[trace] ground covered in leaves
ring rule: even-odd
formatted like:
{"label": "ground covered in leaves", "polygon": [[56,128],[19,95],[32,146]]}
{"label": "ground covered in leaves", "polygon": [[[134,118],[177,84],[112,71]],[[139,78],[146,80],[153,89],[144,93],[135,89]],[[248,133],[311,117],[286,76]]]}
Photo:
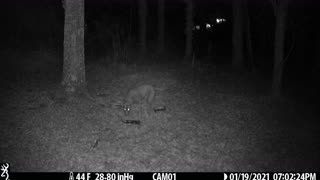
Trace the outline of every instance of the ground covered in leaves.
{"label": "ground covered in leaves", "polygon": [[[272,100],[268,94],[268,85],[253,75],[233,72],[223,67],[210,67],[210,71],[203,69],[194,73],[180,65],[146,65],[138,66],[116,63],[107,65],[100,61],[87,64],[88,95],[69,97],[64,96],[57,80],[48,81],[31,79],[6,83],[1,89],[0,119],[1,123],[0,146],[0,162],[10,162],[12,171],[194,171],[198,172],[217,171],[296,171],[318,170],[320,139],[316,113],[310,105],[287,98]],[[136,84],[150,84],[157,88],[153,106],[166,106],[166,111],[136,113],[145,107],[133,109],[133,118],[141,120],[140,124],[124,124],[121,109],[113,105],[122,101],[127,91]]]}

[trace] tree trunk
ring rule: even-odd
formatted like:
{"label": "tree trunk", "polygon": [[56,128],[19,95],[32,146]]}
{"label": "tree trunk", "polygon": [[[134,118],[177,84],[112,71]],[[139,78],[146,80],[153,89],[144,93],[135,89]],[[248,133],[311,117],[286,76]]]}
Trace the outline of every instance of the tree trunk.
{"label": "tree trunk", "polygon": [[65,11],[64,36],[64,48],[63,75],[62,84],[65,88],[66,92],[72,93],[84,90],[86,86],[84,54],[84,0],[64,0],[63,4]]}
{"label": "tree trunk", "polygon": [[233,0],[233,40],[232,38],[233,46],[233,53],[232,66],[237,69],[242,69],[243,67],[243,4],[242,0]]}
{"label": "tree trunk", "polygon": [[186,16],[185,23],[186,21],[185,29],[185,33],[186,37],[185,42],[185,60],[187,60],[191,59],[192,53],[192,41],[193,37],[192,33],[193,23],[193,4],[192,0],[185,0],[186,5],[186,9],[185,14],[186,12]]}
{"label": "tree trunk", "polygon": [[146,0],[139,0],[139,23],[140,31],[139,35],[140,41],[140,56],[144,57],[146,53],[146,27],[147,9],[147,4]]}
{"label": "tree trunk", "polygon": [[285,12],[281,12],[280,11],[276,12],[275,28],[274,55],[273,75],[272,92],[274,97],[279,97],[281,94],[282,83],[283,65],[282,61],[283,61],[284,54],[284,50],[285,30]]}
{"label": "tree trunk", "polygon": [[158,35],[158,50],[159,54],[163,53],[164,49],[165,29],[165,15],[164,10],[165,0],[158,0]]}

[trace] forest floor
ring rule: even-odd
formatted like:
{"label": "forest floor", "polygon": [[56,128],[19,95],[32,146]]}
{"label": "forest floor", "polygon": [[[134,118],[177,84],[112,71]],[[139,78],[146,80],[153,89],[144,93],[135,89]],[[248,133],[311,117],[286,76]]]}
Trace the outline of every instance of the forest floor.
{"label": "forest floor", "polygon": [[[320,141],[319,126],[314,109],[306,103],[302,103],[289,98],[274,100],[268,96],[268,85],[255,76],[245,73],[236,73],[221,67],[205,67],[193,75],[191,71],[174,64],[151,65],[137,66],[120,64],[106,65],[100,61],[87,64],[88,91],[92,99],[85,96],[66,97],[62,94],[59,81],[37,80],[33,79],[7,82],[5,87],[1,87],[0,120],[1,124],[0,145],[0,162],[7,162],[11,164],[11,171],[167,171],[194,171],[199,172],[230,171],[318,171]],[[140,120],[141,124],[128,124],[123,122],[122,109],[107,104],[116,104],[122,101],[127,91],[136,84],[150,84],[157,88],[153,106],[165,106],[167,110],[156,112],[144,111],[145,106],[134,109],[130,118]]]}

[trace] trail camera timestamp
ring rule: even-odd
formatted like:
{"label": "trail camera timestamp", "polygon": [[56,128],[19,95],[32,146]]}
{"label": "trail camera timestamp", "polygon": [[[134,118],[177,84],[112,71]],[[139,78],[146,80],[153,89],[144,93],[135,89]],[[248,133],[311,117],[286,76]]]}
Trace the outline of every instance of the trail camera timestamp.
{"label": "trail camera timestamp", "polygon": [[224,178],[224,180],[316,180],[316,173],[282,173],[278,172],[280,173],[228,173],[230,174],[225,173]]}
{"label": "trail camera timestamp", "polygon": [[316,173],[273,173],[273,175],[272,179],[275,180],[316,180]]}

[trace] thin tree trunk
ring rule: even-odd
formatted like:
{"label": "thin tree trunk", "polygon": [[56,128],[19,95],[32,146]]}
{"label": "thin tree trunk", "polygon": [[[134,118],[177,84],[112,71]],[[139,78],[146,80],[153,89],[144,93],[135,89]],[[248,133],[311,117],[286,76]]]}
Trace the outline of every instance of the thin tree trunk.
{"label": "thin tree trunk", "polygon": [[146,52],[146,27],[147,9],[147,4],[146,0],[139,0],[139,23],[140,31],[139,35],[140,41],[140,56],[145,56]]}
{"label": "thin tree trunk", "polygon": [[192,33],[193,23],[193,4],[192,0],[185,0],[186,6],[186,12],[185,10],[186,15],[185,36],[186,34],[185,45],[185,59],[187,60],[191,59],[192,53],[192,41],[193,37]]}
{"label": "thin tree trunk", "polygon": [[158,35],[158,50],[159,54],[163,53],[164,49],[165,32],[165,15],[164,10],[165,0],[158,0]]}
{"label": "thin tree trunk", "polygon": [[233,40],[232,38],[233,46],[233,53],[232,66],[237,69],[242,69],[243,67],[243,4],[242,0],[233,0]]}
{"label": "thin tree trunk", "polygon": [[84,55],[84,0],[64,0],[63,4],[65,11],[64,36],[64,52],[63,71],[63,75],[62,84],[65,88],[66,92],[72,93],[85,90],[86,85]]}
{"label": "thin tree trunk", "polygon": [[281,12],[277,12],[276,16],[275,29],[274,54],[274,58],[273,77],[273,81],[272,86],[273,96],[278,98],[281,94],[282,83],[283,65],[282,61],[283,61],[284,54],[284,50],[285,30],[285,13]]}

